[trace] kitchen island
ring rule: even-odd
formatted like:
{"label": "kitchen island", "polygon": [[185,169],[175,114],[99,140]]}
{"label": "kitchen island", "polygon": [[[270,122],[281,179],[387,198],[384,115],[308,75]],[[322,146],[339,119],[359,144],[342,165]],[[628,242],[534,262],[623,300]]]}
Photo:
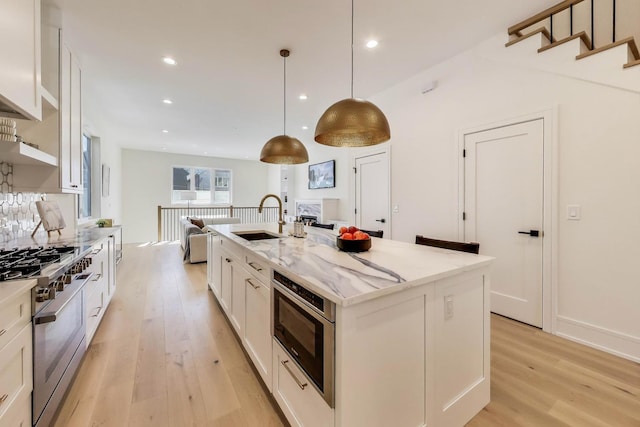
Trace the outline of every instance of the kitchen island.
{"label": "kitchen island", "polygon": [[[373,238],[371,250],[360,253],[345,253],[336,249],[336,235],[330,231],[308,227],[306,237],[301,239],[285,235],[278,236],[276,224],[237,224],[209,226],[208,262],[208,282],[265,384],[292,425],[309,426],[460,426],[469,420],[489,402],[489,268],[493,258],[382,239]],[[292,281],[335,304],[335,322],[333,399],[320,396],[318,384],[309,378],[278,340],[272,338],[274,274]],[[249,241],[238,235],[248,231],[264,231],[279,238]]]}

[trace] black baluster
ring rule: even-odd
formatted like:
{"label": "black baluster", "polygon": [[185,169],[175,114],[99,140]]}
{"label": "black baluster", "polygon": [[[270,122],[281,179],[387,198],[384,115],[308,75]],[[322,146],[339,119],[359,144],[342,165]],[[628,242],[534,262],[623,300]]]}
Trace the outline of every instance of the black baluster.
{"label": "black baluster", "polygon": [[615,43],[616,39],[616,0],[612,0],[613,11],[612,12],[612,43]]}
{"label": "black baluster", "polygon": [[553,15],[551,15],[549,16],[550,22],[550,41],[552,44],[554,40],[553,35]]}
{"label": "black baluster", "polygon": [[573,34],[573,3],[570,7],[570,36],[574,35]]}

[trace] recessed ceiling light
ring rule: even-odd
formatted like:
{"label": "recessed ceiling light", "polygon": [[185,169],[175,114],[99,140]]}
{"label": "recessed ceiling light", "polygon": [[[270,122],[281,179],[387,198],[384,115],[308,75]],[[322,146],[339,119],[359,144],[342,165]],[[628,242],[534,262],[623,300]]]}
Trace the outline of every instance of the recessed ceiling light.
{"label": "recessed ceiling light", "polygon": [[306,94],[301,94],[299,97],[300,100],[307,100],[308,98]]}
{"label": "recessed ceiling light", "polygon": [[302,126],[303,131],[304,130],[308,130],[308,126],[304,125],[306,126]]}
{"label": "recessed ceiling light", "polygon": [[177,63],[178,62],[174,59],[170,57],[163,57],[162,59],[165,64],[172,65],[176,65]]}
{"label": "recessed ceiling light", "polygon": [[164,134],[169,133],[169,131],[165,129],[164,130],[163,128],[162,133],[166,133]]}
{"label": "recessed ceiling light", "polygon": [[162,102],[166,104],[172,104],[173,102],[172,100],[168,99],[163,99],[163,101]]}
{"label": "recessed ceiling light", "polygon": [[165,151],[168,149],[165,147],[163,147],[162,150]]}
{"label": "recessed ceiling light", "polygon": [[204,154],[205,155],[207,155],[209,153],[205,151]]}
{"label": "recessed ceiling light", "polygon": [[369,40],[366,44],[366,47],[371,48],[376,48],[374,47],[378,46],[378,42],[379,41],[371,39],[373,40]]}

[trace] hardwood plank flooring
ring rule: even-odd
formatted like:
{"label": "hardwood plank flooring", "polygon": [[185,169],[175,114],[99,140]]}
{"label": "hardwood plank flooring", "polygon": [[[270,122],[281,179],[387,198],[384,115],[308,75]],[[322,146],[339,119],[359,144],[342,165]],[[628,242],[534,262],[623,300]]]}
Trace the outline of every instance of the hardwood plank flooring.
{"label": "hardwood plank flooring", "polygon": [[[279,416],[252,369],[206,283],[206,264],[183,264],[179,245],[174,242],[142,245],[126,245],[123,259],[118,268],[118,289],[91,344],[55,423],[55,427],[105,427],[140,426],[193,427],[281,426],[286,424]],[[471,427],[564,426],[640,426],[640,365],[545,333],[535,328],[492,315],[491,403],[467,424]]]}

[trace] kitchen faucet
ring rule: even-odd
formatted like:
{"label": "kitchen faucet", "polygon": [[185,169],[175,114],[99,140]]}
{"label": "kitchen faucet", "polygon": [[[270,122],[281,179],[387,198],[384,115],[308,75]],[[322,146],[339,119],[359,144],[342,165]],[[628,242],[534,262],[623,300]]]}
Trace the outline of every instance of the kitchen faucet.
{"label": "kitchen faucet", "polygon": [[277,195],[273,194],[268,194],[264,196],[260,202],[258,209],[258,213],[262,213],[263,205],[266,199],[270,197],[272,197],[276,199],[278,203],[278,212],[279,218],[278,222],[279,228],[279,234],[282,234],[283,230],[283,226],[285,223],[283,219],[283,211],[282,200]]}

